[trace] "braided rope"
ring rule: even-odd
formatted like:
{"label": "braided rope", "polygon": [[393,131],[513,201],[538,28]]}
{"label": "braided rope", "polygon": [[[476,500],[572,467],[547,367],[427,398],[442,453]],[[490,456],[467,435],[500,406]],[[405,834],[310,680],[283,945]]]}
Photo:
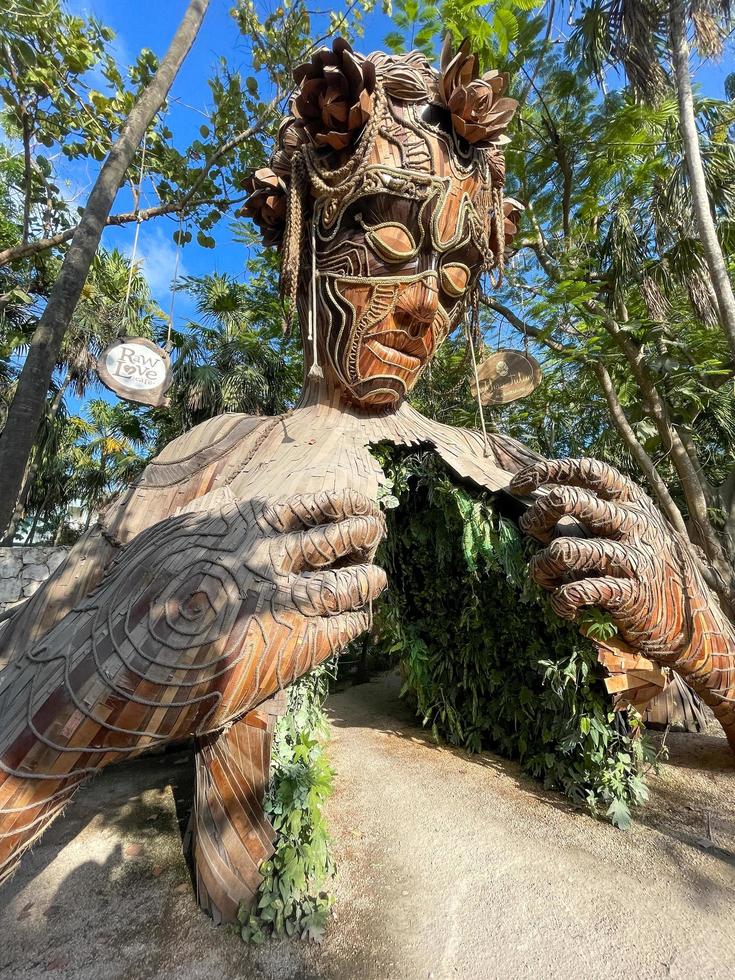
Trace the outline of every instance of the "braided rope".
{"label": "braided rope", "polygon": [[303,144],[294,155],[291,165],[291,179],[288,190],[286,221],[284,236],[281,282],[282,296],[288,301],[289,311],[284,322],[284,332],[289,333],[297,311],[297,304],[308,195],[311,190],[314,196],[330,199],[349,195],[359,183],[367,160],[375,145],[387,101],[382,83],[376,80],[373,111],[354,153],[344,165],[336,170],[328,171],[321,169],[316,158],[316,148]]}
{"label": "braided rope", "polygon": [[387,98],[381,81],[376,79],[373,110],[354,153],[343,166],[335,170],[326,170],[320,167],[316,154],[316,148],[306,145],[301,147],[312,188],[318,196],[330,198],[338,196],[347,196],[358,184],[365,163],[375,145],[387,103]]}

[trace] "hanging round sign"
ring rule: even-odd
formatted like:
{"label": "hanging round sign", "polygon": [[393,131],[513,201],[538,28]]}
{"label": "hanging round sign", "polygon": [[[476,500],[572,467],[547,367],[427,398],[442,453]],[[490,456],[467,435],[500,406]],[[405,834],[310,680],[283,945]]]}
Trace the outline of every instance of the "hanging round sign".
{"label": "hanging round sign", "polygon": [[[477,372],[479,383],[479,397],[482,405],[505,404],[524,397],[534,391],[541,381],[541,368],[535,358],[526,353],[509,349],[501,350],[486,358],[478,365]],[[477,386],[473,378],[471,384],[473,395],[478,398]]]}
{"label": "hanging round sign", "polygon": [[132,337],[121,337],[102,352],[97,361],[97,374],[105,386],[124,399],[155,407],[167,407],[170,401],[164,396],[173,381],[169,354],[146,338]]}

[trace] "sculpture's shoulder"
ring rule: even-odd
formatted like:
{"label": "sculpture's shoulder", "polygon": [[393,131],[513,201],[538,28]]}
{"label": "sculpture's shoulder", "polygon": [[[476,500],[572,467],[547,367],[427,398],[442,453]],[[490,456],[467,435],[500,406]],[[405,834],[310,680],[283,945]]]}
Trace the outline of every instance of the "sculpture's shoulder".
{"label": "sculpture's shoulder", "polygon": [[524,467],[540,460],[540,456],[511,437],[489,432],[486,439],[482,432],[476,430],[446,425],[422,415],[404,402],[394,417],[401,421],[401,429],[407,438],[403,441],[418,441],[430,444],[451,470],[461,478],[469,480],[480,487],[493,491],[505,489],[514,474]]}
{"label": "sculpture's shoulder", "polygon": [[272,421],[269,417],[231,413],[217,416],[201,423],[169,443],[147,466],[136,485],[164,487],[180,483],[229,455],[233,449]]}
{"label": "sculpture's shoulder", "polygon": [[224,414],[205,421],[172,441],[150,462],[141,475],[129,489],[106,508],[101,515],[102,528],[110,540],[123,544],[144,529],[173,514],[187,509],[193,502],[221,486],[226,478],[226,468],[233,465],[234,458],[246,457],[251,446],[257,443],[259,436],[273,426],[274,418],[239,414]]}

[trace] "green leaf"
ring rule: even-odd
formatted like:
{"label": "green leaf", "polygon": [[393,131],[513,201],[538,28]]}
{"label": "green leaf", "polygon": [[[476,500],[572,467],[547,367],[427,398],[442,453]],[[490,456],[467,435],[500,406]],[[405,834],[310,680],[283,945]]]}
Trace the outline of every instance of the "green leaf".
{"label": "green leaf", "polygon": [[614,798],[607,809],[606,813],[613,825],[622,830],[628,830],[631,824],[631,816],[629,808],[625,801],[619,798]]}

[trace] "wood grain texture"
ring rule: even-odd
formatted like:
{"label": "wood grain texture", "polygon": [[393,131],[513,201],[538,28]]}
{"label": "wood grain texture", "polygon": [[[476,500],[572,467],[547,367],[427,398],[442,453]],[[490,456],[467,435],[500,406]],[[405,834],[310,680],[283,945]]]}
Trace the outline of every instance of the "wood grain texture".
{"label": "wood grain texture", "polygon": [[275,833],[264,812],[263,801],[268,787],[272,736],[276,721],[285,709],[285,698],[280,696],[265,702],[223,730],[197,739],[195,801],[185,846],[190,852],[195,870],[197,899],[201,907],[212,916],[215,923],[235,922],[240,904],[254,901],[261,880],[260,867],[273,853]]}

